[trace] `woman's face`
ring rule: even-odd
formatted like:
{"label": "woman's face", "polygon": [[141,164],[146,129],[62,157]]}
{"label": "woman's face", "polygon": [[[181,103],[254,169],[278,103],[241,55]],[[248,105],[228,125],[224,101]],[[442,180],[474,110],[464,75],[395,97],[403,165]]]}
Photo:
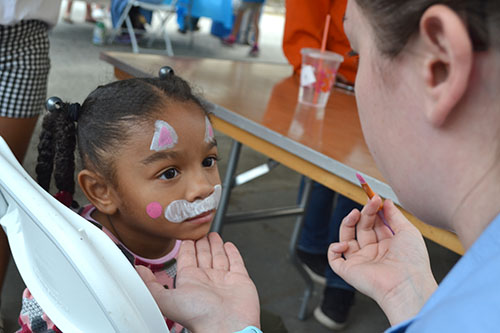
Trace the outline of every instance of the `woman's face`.
{"label": "woman's face", "polygon": [[424,87],[419,80],[420,76],[419,69],[422,65],[422,57],[409,46],[399,55],[394,58],[390,58],[379,51],[374,32],[367,18],[354,0],[349,0],[346,13],[344,27],[352,47],[360,56],[355,86],[358,110],[362,127],[366,142],[378,167],[385,178],[392,187],[401,202],[410,210],[417,200],[413,191],[405,191],[405,189],[412,189],[419,181],[417,174],[421,175],[427,167],[427,162],[421,148],[425,143],[420,126],[425,122],[422,110],[424,106],[421,99]]}

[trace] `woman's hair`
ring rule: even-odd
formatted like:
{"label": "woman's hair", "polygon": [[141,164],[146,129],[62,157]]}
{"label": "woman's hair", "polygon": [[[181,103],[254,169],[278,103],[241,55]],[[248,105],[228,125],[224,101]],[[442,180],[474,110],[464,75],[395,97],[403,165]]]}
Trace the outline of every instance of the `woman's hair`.
{"label": "woman's hair", "polygon": [[500,47],[500,0],[355,0],[358,5],[369,19],[374,28],[379,50],[393,58],[400,53],[413,35],[418,32],[420,20],[424,12],[432,5],[441,4],[449,7],[461,16],[467,26],[475,51],[485,51],[491,46]]}
{"label": "woman's hair", "polygon": [[60,192],[69,192],[71,199],[75,189],[75,182],[74,178],[75,166],[74,152],[77,140],[81,159],[84,168],[93,169],[112,181],[115,179],[113,157],[118,148],[133,139],[130,135],[130,128],[153,119],[161,111],[170,107],[172,102],[180,102],[193,103],[206,113],[206,109],[199,98],[194,95],[188,83],[174,74],[172,70],[164,67],[160,78],[137,78],[114,82],[106,85],[97,87],[85,100],[82,105],[65,103],[54,97],[48,100],[47,107],[50,111],[43,120],[38,149],[38,158],[36,167],[37,181],[45,190],[49,191],[51,177],[53,172],[56,186]]}

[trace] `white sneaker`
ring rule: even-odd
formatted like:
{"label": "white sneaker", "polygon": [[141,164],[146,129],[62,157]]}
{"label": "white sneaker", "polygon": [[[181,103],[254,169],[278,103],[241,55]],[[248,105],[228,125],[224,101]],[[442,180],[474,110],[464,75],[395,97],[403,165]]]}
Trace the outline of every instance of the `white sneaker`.
{"label": "white sneaker", "polygon": [[306,264],[302,262],[302,266],[304,269],[314,282],[319,284],[323,286],[326,286],[326,277],[318,274],[316,273],[311,269]]}
{"label": "white sneaker", "polygon": [[314,316],[316,320],[326,327],[332,330],[340,330],[344,328],[346,326],[347,322],[340,323],[335,321],[329,317],[325,314],[323,312],[321,309],[321,306],[318,306],[314,311]]}

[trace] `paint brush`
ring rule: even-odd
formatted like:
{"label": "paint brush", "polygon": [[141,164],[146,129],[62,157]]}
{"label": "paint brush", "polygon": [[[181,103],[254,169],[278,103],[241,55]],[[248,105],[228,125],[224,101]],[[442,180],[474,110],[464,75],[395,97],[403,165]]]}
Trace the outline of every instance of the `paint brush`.
{"label": "paint brush", "polygon": [[[368,184],[362,175],[356,172],[356,176],[359,181],[361,186],[367,195],[369,199],[372,199],[375,195],[375,193]],[[383,204],[382,202],[377,211],[377,214],[379,217],[383,222],[385,226],[387,226],[393,235],[395,234],[394,232],[386,220],[382,210],[383,208]]]}

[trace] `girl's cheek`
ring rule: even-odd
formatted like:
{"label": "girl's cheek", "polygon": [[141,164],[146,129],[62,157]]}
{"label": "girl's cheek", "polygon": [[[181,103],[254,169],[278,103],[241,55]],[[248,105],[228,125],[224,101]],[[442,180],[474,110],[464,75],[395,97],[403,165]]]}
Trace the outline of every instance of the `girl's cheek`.
{"label": "girl's cheek", "polygon": [[146,208],[146,212],[151,218],[156,219],[162,215],[162,211],[163,211],[161,204],[157,202],[152,202],[148,204]]}

